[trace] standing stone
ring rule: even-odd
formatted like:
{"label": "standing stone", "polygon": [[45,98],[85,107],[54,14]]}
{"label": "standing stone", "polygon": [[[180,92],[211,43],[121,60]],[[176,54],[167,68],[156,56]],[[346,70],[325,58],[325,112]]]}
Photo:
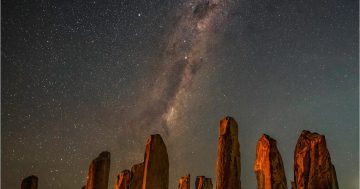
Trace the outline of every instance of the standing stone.
{"label": "standing stone", "polygon": [[207,178],[204,176],[197,176],[196,178],[195,185],[195,189],[213,189],[213,185],[211,179],[212,178]]}
{"label": "standing stone", "polygon": [[21,189],[37,189],[38,187],[38,178],[36,176],[32,175],[22,180],[21,187]]}
{"label": "standing stone", "polygon": [[142,185],[144,172],[144,163],[140,163],[132,166],[131,171],[131,176],[130,189],[142,189]]}
{"label": "standing stone", "polygon": [[280,153],[277,148],[276,141],[269,136],[264,133],[258,141],[256,149],[256,160],[254,165],[254,169],[257,179],[258,189],[287,189],[287,184],[284,169],[283,162]]}
{"label": "standing stone", "polygon": [[147,142],[145,154],[144,159],[144,172],[143,185],[142,189],[168,189],[169,179],[169,163],[168,156],[165,144],[164,144],[163,140],[159,134],[151,135]]}
{"label": "standing stone", "polygon": [[240,146],[238,140],[238,126],[236,121],[231,117],[226,117],[220,121],[219,135],[218,142],[218,154],[216,166],[216,172],[217,176],[216,185],[216,189],[241,189],[240,172],[241,168],[240,161]]}
{"label": "standing stone", "polygon": [[186,175],[188,176],[184,176],[179,179],[178,189],[190,189],[190,174]]}
{"label": "standing stone", "polygon": [[295,184],[297,189],[338,189],[337,177],[336,176],[335,168],[331,162],[330,154],[327,148],[326,143],[325,136],[317,133],[313,133],[304,130],[301,134],[297,142],[294,155],[294,168]]}
{"label": "standing stone", "polygon": [[116,186],[115,184],[115,189],[129,189],[131,177],[131,172],[128,170],[123,170],[117,177]]}
{"label": "standing stone", "polygon": [[87,183],[86,189],[106,189],[108,188],[108,184],[110,167],[110,152],[109,152],[103,151],[105,152],[101,152],[97,158],[93,160],[89,167],[89,169]]}

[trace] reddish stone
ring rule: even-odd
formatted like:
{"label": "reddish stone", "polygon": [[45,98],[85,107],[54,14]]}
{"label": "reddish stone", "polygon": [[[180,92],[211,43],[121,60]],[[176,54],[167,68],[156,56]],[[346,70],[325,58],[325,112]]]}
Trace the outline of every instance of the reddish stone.
{"label": "reddish stone", "polygon": [[338,185],[336,175],[335,168],[331,162],[330,154],[327,148],[326,143],[325,136],[317,133],[312,133],[308,131],[303,131],[300,136],[297,143],[295,150],[294,157],[294,168],[295,184],[297,189],[338,189]]}
{"label": "reddish stone", "polygon": [[117,176],[117,180],[115,185],[115,189],[129,189],[131,177],[131,172],[128,170],[124,170]]}
{"label": "reddish stone", "polygon": [[231,117],[226,117],[220,121],[219,135],[218,142],[218,154],[216,168],[216,172],[217,176],[216,181],[216,189],[241,189],[240,172],[241,168],[240,159],[240,146],[238,140],[238,126],[236,121]]}
{"label": "reddish stone", "polygon": [[178,189],[190,189],[190,174],[186,175],[188,176],[184,176],[179,179]]}
{"label": "reddish stone", "polygon": [[130,189],[142,189],[143,178],[144,172],[144,163],[138,163],[140,164],[133,165],[131,169],[131,176]]}
{"label": "reddish stone", "polygon": [[142,189],[168,189],[169,179],[169,163],[167,151],[166,147],[160,135],[156,134],[157,135],[151,135],[147,142],[145,154],[144,159],[144,170],[143,185]]}
{"label": "reddish stone", "polygon": [[258,141],[256,151],[256,160],[254,166],[254,170],[257,177],[258,189],[287,189],[287,185],[286,180],[283,163],[280,153],[277,148],[276,141],[269,136],[264,134]]}
{"label": "reddish stone", "polygon": [[89,167],[88,177],[87,182],[86,189],[106,189],[108,188],[108,184],[110,167],[110,152],[104,152],[100,153],[98,157],[92,161],[92,162]]}
{"label": "reddish stone", "polygon": [[197,176],[196,178],[195,185],[195,189],[213,189],[213,185],[211,179],[212,178],[207,178],[204,176]]}

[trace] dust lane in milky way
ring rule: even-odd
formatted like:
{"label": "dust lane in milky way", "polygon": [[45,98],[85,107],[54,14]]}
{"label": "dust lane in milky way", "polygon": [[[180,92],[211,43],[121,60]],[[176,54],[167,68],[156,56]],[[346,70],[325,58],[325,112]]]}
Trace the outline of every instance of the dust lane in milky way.
{"label": "dust lane in milky way", "polygon": [[177,129],[183,130],[183,128],[175,126],[183,107],[187,105],[186,99],[189,89],[192,85],[193,79],[197,76],[197,72],[208,64],[206,53],[211,50],[209,40],[216,41],[221,37],[221,31],[226,24],[225,23],[229,12],[236,3],[232,1],[216,1],[198,0],[196,1],[184,2],[178,10],[176,15],[181,15],[169,31],[168,35],[163,39],[166,44],[162,58],[162,66],[152,90],[149,94],[145,94],[142,100],[144,102],[143,107],[139,107],[140,114],[135,117],[131,123],[135,123],[128,129],[134,129],[134,125],[138,125],[138,129],[150,128],[150,132],[162,133],[165,138],[181,134]]}

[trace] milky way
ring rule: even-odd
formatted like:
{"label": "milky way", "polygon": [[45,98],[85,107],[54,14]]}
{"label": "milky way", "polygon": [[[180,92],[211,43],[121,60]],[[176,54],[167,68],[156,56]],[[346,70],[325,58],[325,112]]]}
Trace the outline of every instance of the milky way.
{"label": "milky way", "polygon": [[[232,6],[237,4],[224,1],[213,1],[201,0],[195,1],[184,2],[175,15],[176,19],[175,23],[168,29],[168,33],[164,39],[165,45],[164,53],[162,55],[162,67],[159,71],[158,75],[151,91],[141,101],[146,103],[140,109],[140,114],[131,122],[143,129],[146,127],[150,128],[153,132],[159,132],[165,135],[164,137],[170,137],[170,135],[179,135],[176,124],[179,118],[179,114],[183,111],[183,106],[187,106],[186,98],[189,94],[189,88],[191,87],[193,78],[197,76],[197,72],[202,68],[204,64],[209,64],[207,60],[207,54],[211,49],[209,40],[218,40],[222,33],[215,34],[215,29],[223,28],[225,20]],[[135,129],[131,125],[131,129]],[[178,128],[182,130],[185,128]]]}
{"label": "milky way", "polygon": [[[189,127],[184,127],[184,122],[181,120],[186,120],[186,108],[191,105],[188,101],[192,94],[190,91],[199,72],[203,75],[210,76],[210,68],[214,66],[212,62],[208,61],[208,53],[212,53],[214,49],[211,45],[216,41],[220,41],[225,28],[225,23],[229,17],[229,13],[236,4],[235,2],[218,1],[207,1],[202,0],[196,1],[183,2],[177,9],[173,16],[175,21],[167,28],[167,32],[161,40],[164,45],[162,51],[160,61],[160,68],[155,73],[155,81],[148,90],[148,93],[138,99],[142,103],[130,117],[129,125],[125,127],[120,127],[120,133],[126,131],[132,140],[141,141],[149,134],[160,133],[170,145],[174,145],[176,156],[183,154],[182,146],[175,141],[183,140]],[[142,143],[138,142],[130,145],[135,149],[137,156],[141,156],[142,152]]]}
{"label": "milky way", "polygon": [[61,1],[12,1],[2,0],[2,36],[1,55],[2,69],[1,124],[2,152],[1,156],[2,188],[19,188],[21,179],[32,174],[39,176],[39,188],[81,188],[86,182],[89,163],[103,150],[111,151],[111,163],[109,188],[113,188],[117,173],[143,161],[146,139],[151,134],[160,133],[166,143],[170,164],[169,188],[175,188],[180,177],[191,173],[191,185],[194,186],[195,177],[202,174],[215,180],[215,173],[219,120],[228,115],[234,117],[239,125],[239,137],[241,157],[241,179],[243,188],[256,188],[256,177],[253,171],[256,142],[264,132],[277,140],[277,145],[282,156],[288,185],[293,178],[293,154],[297,138],[303,129],[325,134],[330,154],[337,173],[340,188],[358,188],[359,172],[358,69],[358,1],[344,0],[239,0],[233,1],[179,0]]}

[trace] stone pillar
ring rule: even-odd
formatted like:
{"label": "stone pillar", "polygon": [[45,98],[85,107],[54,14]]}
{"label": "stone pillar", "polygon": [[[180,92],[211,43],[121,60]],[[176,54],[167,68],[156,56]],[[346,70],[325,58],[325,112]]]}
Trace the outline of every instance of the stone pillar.
{"label": "stone pillar", "polygon": [[38,187],[38,178],[36,176],[32,175],[28,177],[23,179],[21,185],[21,189],[37,189]]}
{"label": "stone pillar", "polygon": [[295,178],[294,181],[297,189],[338,189],[338,185],[336,175],[335,168],[331,162],[330,154],[327,148],[326,143],[325,136],[317,133],[312,133],[308,131],[303,131],[300,136],[297,142],[294,155],[294,174]]}
{"label": "stone pillar", "polygon": [[143,185],[142,189],[168,189],[169,179],[169,163],[167,151],[166,147],[160,135],[156,134],[157,135],[151,135],[147,142],[145,154],[144,159],[144,172]]}
{"label": "stone pillar", "polygon": [[211,179],[212,178],[207,178],[204,176],[197,176],[196,178],[195,185],[195,189],[213,189],[213,185]]}
{"label": "stone pillar", "polygon": [[106,189],[108,188],[108,184],[110,167],[110,152],[101,152],[97,158],[93,160],[89,167],[88,177],[87,182],[86,189]]}
{"label": "stone pillar", "polygon": [[131,172],[128,170],[123,170],[117,177],[116,183],[115,185],[115,189],[129,189],[130,185],[131,176]]}
{"label": "stone pillar", "polygon": [[283,163],[280,153],[277,148],[276,141],[269,136],[264,134],[258,141],[256,149],[256,160],[254,165],[254,169],[257,179],[258,189],[287,189],[287,185],[286,180]]}
{"label": "stone pillar", "polygon": [[144,163],[140,163],[132,166],[131,171],[131,175],[130,189],[142,189],[142,185],[144,172]]}
{"label": "stone pillar", "polygon": [[219,135],[218,142],[218,154],[216,166],[216,176],[217,174],[216,183],[216,189],[241,189],[240,172],[241,168],[240,161],[240,146],[238,140],[238,126],[236,121],[231,117],[226,117],[220,121]]}
{"label": "stone pillar", "polygon": [[178,189],[190,189],[190,174],[186,175],[188,176],[184,176],[179,179]]}

